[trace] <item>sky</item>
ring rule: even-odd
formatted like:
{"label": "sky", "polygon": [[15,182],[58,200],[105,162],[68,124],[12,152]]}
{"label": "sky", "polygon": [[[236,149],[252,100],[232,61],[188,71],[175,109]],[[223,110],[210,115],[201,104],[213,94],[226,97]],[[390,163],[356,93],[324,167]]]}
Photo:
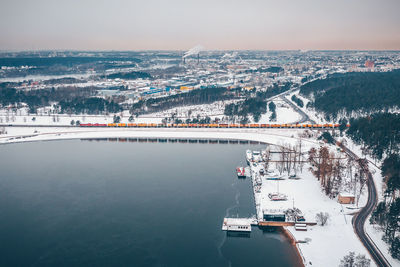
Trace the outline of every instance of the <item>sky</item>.
{"label": "sky", "polygon": [[294,50],[298,49],[311,50],[317,49],[328,50],[400,50],[400,0],[220,0],[112,0],[0,0],[0,50],[164,50],[185,50],[199,44],[210,50]]}

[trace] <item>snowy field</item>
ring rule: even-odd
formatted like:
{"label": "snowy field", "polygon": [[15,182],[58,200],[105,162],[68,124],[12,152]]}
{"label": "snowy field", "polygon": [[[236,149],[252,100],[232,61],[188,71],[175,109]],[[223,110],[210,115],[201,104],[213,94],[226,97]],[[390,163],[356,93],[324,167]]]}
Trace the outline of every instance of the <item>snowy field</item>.
{"label": "snowy field", "polygon": [[299,114],[294,110],[288,104],[283,101],[277,100],[272,101],[275,103],[276,107],[276,112],[277,116],[276,120],[271,120],[269,119],[272,113],[268,111],[268,112],[262,115],[260,120],[259,123],[266,124],[274,123],[283,124],[291,124],[301,119],[301,115]]}
{"label": "snowy field", "polygon": [[178,118],[183,119],[200,117],[203,118],[207,116],[211,117],[215,117],[217,116],[221,118],[224,116],[225,105],[233,103],[236,103],[240,100],[231,100],[227,101],[218,101],[210,104],[196,105],[191,105],[180,107],[172,108],[161,112],[144,115],[144,117],[156,117],[163,118],[170,117],[174,114]]}
{"label": "snowy field", "polygon": [[[120,116],[122,123],[128,123],[130,115],[128,111],[125,111],[120,113],[105,115],[80,115],[58,114],[47,114],[47,111],[43,111],[38,114],[30,114],[28,115],[26,111],[22,109],[15,113],[9,112],[2,110],[0,112],[0,124],[7,125],[7,124],[20,125],[28,125],[33,126],[38,125],[61,126],[67,126],[71,125],[71,121],[83,123],[113,123],[113,119],[114,115]],[[138,123],[161,123],[163,118],[159,117],[139,116],[138,118],[134,118],[133,122]]]}

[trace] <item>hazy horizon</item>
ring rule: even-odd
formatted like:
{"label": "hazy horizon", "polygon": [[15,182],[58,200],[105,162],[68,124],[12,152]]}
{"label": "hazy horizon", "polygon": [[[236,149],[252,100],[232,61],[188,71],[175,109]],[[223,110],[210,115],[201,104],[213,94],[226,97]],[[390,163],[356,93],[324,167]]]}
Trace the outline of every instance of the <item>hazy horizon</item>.
{"label": "hazy horizon", "polygon": [[250,0],[252,1],[227,0],[217,1],[205,0],[200,2],[173,0],[169,1],[151,0],[144,2],[120,0],[112,1],[77,0],[63,1],[40,0],[36,1],[20,0],[3,0],[0,4],[0,33],[2,37],[0,44],[0,51],[37,51],[50,50],[63,51],[67,50],[80,51],[128,51],[149,50],[184,51],[198,44],[202,45],[208,50],[259,50],[263,51],[312,50],[400,50],[400,17],[397,13],[400,8],[400,2],[395,0],[382,1],[372,0],[341,0],[329,2],[315,0],[295,1],[297,0],[272,1]]}

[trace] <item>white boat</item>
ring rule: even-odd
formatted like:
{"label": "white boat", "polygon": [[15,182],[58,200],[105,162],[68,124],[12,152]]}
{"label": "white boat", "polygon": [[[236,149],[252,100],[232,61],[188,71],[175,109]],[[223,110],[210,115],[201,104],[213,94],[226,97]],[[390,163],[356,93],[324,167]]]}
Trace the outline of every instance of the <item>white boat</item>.
{"label": "white boat", "polygon": [[253,155],[251,150],[246,150],[246,159],[248,164],[250,165],[253,160]]}
{"label": "white boat", "polygon": [[246,178],[245,168],[243,167],[237,167],[236,170],[238,178]]}
{"label": "white boat", "polygon": [[265,173],[264,177],[265,176],[267,180],[279,180],[283,179],[281,175],[280,176],[279,172],[275,171],[271,171],[269,170]]}
{"label": "white boat", "polygon": [[279,193],[269,193],[268,196],[272,201],[285,201],[287,200],[287,196],[285,194]]}
{"label": "white boat", "polygon": [[250,167],[245,167],[245,174],[248,178],[249,177],[251,176],[251,172]]}
{"label": "white boat", "polygon": [[259,151],[253,151],[252,156],[254,162],[260,162],[262,161],[261,152]]}

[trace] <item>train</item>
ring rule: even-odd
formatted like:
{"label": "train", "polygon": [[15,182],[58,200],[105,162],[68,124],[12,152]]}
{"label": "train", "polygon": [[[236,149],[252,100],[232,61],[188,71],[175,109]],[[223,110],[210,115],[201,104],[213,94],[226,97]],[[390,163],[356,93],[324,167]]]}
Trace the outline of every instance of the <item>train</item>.
{"label": "train", "polygon": [[[187,124],[183,123],[178,124],[150,123],[110,123],[106,124],[94,123],[87,123],[78,125],[81,127],[110,127],[133,128],[302,128],[325,129],[333,129],[338,128],[341,124],[197,124],[191,123]],[[350,128],[350,123],[345,126]]]}

